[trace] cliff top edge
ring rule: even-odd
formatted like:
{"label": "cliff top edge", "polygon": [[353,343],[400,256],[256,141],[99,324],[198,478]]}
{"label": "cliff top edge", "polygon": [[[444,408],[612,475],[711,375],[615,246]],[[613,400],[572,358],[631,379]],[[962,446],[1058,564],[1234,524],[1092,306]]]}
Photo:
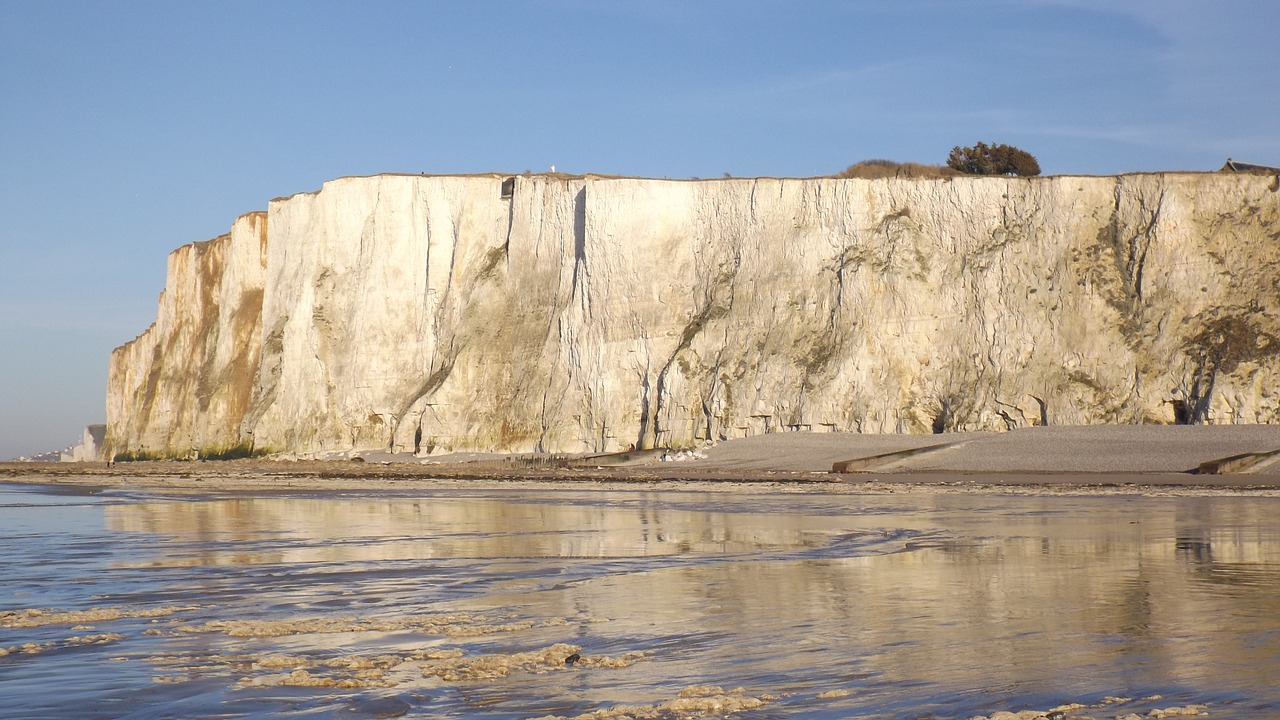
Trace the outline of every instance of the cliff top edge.
{"label": "cliff top edge", "polygon": [[1149,176],[1194,176],[1223,174],[1222,170],[1172,170],[1168,171],[1142,171],[1102,175],[1069,173],[1028,177],[987,175],[964,175],[941,177],[840,178],[833,175],[801,176],[754,176],[698,177],[682,178],[618,175],[599,173],[576,174],[559,172],[515,173],[493,171],[472,173],[416,173],[390,172],[365,175],[346,175],[324,181],[320,188],[274,197],[268,203],[287,201],[292,198],[318,194],[328,185],[345,181],[397,177],[436,178],[489,178],[493,179],[522,178],[567,181],[605,181],[624,180],[685,183],[712,183],[769,180],[798,181],[820,180],[843,181],[876,181],[891,180],[909,182],[996,181],[1025,181],[1029,182],[1067,178],[1094,178],[1098,179]]}

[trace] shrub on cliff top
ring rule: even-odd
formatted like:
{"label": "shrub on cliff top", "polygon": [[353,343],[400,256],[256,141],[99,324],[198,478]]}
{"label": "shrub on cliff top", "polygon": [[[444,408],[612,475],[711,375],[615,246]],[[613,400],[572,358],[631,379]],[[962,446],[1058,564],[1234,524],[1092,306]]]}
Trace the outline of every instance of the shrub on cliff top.
{"label": "shrub on cliff top", "polygon": [[878,179],[891,177],[914,178],[946,177],[960,174],[957,170],[943,166],[912,163],[903,163],[882,159],[870,159],[853,164],[833,177],[840,178]]}
{"label": "shrub on cliff top", "polygon": [[979,141],[974,147],[954,147],[948,158],[947,166],[965,174],[1033,176],[1039,175],[1041,170],[1036,158],[1027,152],[1013,146],[1001,144],[988,145]]}

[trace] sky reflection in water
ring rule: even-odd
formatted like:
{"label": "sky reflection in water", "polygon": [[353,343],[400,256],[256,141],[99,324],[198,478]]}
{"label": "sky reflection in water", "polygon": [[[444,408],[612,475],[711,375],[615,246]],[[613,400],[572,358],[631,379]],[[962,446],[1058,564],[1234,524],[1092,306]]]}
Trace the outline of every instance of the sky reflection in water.
{"label": "sky reflection in water", "polygon": [[[534,717],[545,714],[574,715],[623,703],[662,703],[690,685],[709,684],[777,698],[737,717],[952,717],[1099,700],[1107,695],[1164,696],[1146,707],[1210,702],[1211,717],[1260,718],[1280,716],[1280,597],[1280,530],[1273,521],[1280,501],[1264,498],[756,495],[686,492],[508,490],[338,495],[247,495],[173,498],[115,493],[78,495],[0,486],[1,609],[184,608],[162,617],[127,617],[81,625],[0,628],[0,647],[47,644],[39,654],[16,652],[0,657],[0,692],[17,715],[154,718],[176,714],[242,717],[356,717],[377,715],[373,700],[390,701],[411,716]],[[471,656],[525,652],[565,642],[595,657],[647,652],[648,659],[623,668],[553,668],[545,673],[460,681],[428,677],[412,662],[385,676],[392,687],[320,688],[238,684],[273,674],[244,659],[283,655],[323,659],[457,648]],[[255,638],[190,630],[212,620],[387,619],[434,613],[468,613],[509,630],[453,638],[410,626]],[[67,642],[93,632],[122,636],[98,646]]]}

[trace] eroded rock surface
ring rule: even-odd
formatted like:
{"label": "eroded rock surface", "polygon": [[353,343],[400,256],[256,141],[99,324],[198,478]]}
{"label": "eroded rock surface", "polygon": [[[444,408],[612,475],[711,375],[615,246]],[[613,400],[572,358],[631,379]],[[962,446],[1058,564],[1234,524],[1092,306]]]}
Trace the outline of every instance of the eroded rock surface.
{"label": "eroded rock surface", "polygon": [[317,192],[273,200],[266,212],[240,217],[228,235],[174,251],[156,325],[112,355],[108,397],[108,450],[176,455],[246,444],[271,451],[303,454],[381,449],[426,453],[463,450],[580,452],[663,446],[789,430],[876,432],[1001,429],[1038,423],[1280,423],[1280,193],[1273,175],[1183,173],[1101,177],[898,179],[737,179],[686,181],[550,176],[382,176],[333,180]]}

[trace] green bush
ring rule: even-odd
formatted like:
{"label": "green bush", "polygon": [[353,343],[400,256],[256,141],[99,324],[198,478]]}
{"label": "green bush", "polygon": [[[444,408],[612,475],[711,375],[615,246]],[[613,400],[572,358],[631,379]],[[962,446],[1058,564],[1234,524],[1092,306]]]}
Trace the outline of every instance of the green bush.
{"label": "green bush", "polygon": [[957,146],[952,149],[947,161],[949,167],[965,174],[1033,176],[1039,175],[1041,170],[1036,158],[1027,152],[1013,146],[1001,144],[988,145],[979,141],[974,147],[963,147]]}

